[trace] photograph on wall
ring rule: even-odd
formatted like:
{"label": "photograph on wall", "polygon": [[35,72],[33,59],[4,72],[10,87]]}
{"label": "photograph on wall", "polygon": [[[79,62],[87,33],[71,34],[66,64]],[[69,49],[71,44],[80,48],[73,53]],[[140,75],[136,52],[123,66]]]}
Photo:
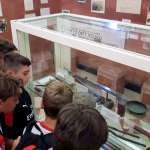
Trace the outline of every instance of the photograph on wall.
{"label": "photograph on wall", "polygon": [[4,19],[0,19],[0,33],[5,32],[7,28],[7,21]]}
{"label": "photograph on wall", "polygon": [[3,16],[1,3],[1,0],[0,1],[0,16]]}
{"label": "photograph on wall", "polygon": [[136,14],[140,14],[141,12],[141,8],[142,0],[117,0],[116,12],[125,13]]}
{"label": "photograph on wall", "polygon": [[75,0],[79,3],[86,3],[86,0]]}
{"label": "photograph on wall", "polygon": [[25,11],[29,11],[34,9],[33,6],[33,0],[24,0],[24,3]]}
{"label": "photograph on wall", "polygon": [[91,0],[91,12],[98,13],[105,13],[105,0]]}
{"label": "photograph on wall", "polygon": [[146,25],[150,25],[150,8],[149,6],[147,13]]}

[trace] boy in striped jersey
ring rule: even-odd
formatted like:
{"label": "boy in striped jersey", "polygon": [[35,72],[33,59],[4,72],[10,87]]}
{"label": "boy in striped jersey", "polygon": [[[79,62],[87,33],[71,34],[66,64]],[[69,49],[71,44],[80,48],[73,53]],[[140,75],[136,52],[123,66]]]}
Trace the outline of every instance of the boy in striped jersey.
{"label": "boy in striped jersey", "polygon": [[41,149],[42,150],[48,150],[52,147],[53,143],[53,137],[52,139],[53,131],[54,129],[56,124],[57,118],[57,116],[61,108],[65,105],[72,102],[73,97],[73,93],[71,89],[61,81],[54,81],[48,85],[45,90],[43,97],[43,108],[46,116],[44,121],[40,122],[33,122],[26,127],[28,128],[26,128],[19,144],[16,150],[21,150],[24,148],[25,150],[28,146],[32,150],[32,147]]}

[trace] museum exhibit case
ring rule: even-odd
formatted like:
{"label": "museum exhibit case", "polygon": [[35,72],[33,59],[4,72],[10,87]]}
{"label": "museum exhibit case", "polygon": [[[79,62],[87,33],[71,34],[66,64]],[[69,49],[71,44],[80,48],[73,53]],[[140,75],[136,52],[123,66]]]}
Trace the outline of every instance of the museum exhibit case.
{"label": "museum exhibit case", "polygon": [[[124,94],[125,86],[129,81],[136,84],[141,88],[150,79],[150,27],[146,26],[96,18],[72,14],[62,13],[25,19],[13,20],[11,23],[13,39],[14,44],[18,47],[20,54],[21,54],[31,59],[32,63],[31,83],[29,87],[37,95],[41,96],[45,86],[54,80],[61,80],[72,87],[77,96],[85,97],[88,93],[96,103],[96,107],[105,117],[109,125],[110,132],[107,144],[108,145],[103,147],[104,149],[111,143],[115,148],[113,149],[145,149],[150,146],[148,140],[150,136],[150,129],[149,122],[150,124],[149,102],[145,101],[146,105],[142,103],[138,105],[143,104],[143,114],[130,114],[126,107],[130,100],[137,100],[125,96]],[[123,130],[129,129],[127,133]],[[117,131],[116,127],[121,130]],[[150,96],[147,94],[146,98]]]}

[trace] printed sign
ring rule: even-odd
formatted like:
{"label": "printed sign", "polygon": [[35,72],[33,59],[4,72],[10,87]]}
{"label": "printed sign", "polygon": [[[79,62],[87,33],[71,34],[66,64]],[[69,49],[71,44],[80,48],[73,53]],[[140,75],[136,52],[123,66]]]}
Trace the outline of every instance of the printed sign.
{"label": "printed sign", "polygon": [[91,23],[86,23],[81,21],[77,21],[72,19],[72,20],[67,19],[58,17],[57,20],[57,30],[65,34],[70,35],[84,39],[86,39],[92,41],[109,45],[121,48],[124,48],[125,38],[125,32],[120,30],[112,29],[112,25],[110,23],[110,28],[99,25],[95,25]]}

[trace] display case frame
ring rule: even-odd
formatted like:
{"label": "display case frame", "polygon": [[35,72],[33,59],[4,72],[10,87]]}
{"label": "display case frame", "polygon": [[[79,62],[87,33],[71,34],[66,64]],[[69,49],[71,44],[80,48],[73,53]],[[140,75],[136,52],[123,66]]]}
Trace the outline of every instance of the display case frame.
{"label": "display case frame", "polygon": [[[109,23],[114,23],[118,25],[124,26],[126,28],[133,28],[138,30],[142,30],[146,32],[150,32],[150,27],[147,26],[134,24],[115,21],[105,19],[101,19],[92,17],[78,15],[72,14],[61,13],[59,14],[55,14],[46,16],[29,18],[30,19],[23,19],[15,20],[11,21],[13,40],[14,44],[18,47],[19,47],[18,42],[18,38],[16,37],[22,38],[22,42],[22,44],[26,42],[27,44],[27,38],[27,34],[31,34],[44,39],[55,42],[59,44],[63,45],[89,53],[112,61],[132,67],[146,72],[150,73],[150,66],[149,68],[150,60],[150,56],[127,50],[121,48],[117,48],[112,46],[101,43],[99,43],[77,37],[70,36],[56,31],[44,28],[41,26],[31,25],[26,22],[39,21],[43,19],[46,19],[54,17],[64,16],[75,17],[88,20],[104,22]],[[30,58],[29,49],[30,48],[26,46],[26,50],[24,49],[19,49],[23,52],[20,53],[23,53]],[[19,35],[23,34],[24,32],[24,35],[20,36]],[[23,42],[25,39],[26,41],[24,42]],[[23,36],[24,38],[21,37]]]}

